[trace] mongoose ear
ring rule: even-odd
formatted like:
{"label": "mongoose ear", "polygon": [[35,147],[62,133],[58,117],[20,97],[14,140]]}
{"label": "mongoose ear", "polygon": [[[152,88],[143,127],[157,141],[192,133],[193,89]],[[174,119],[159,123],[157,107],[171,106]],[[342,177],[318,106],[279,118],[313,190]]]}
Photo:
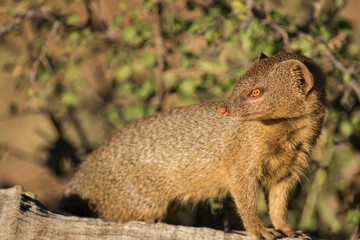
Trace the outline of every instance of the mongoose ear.
{"label": "mongoose ear", "polygon": [[262,60],[260,59],[268,58],[267,54],[266,56],[260,49],[260,51],[258,55],[257,60]]}
{"label": "mongoose ear", "polygon": [[280,63],[280,65],[284,65],[284,67],[289,68],[290,68],[290,71],[291,77],[299,86],[303,91],[305,95],[307,95],[313,87],[314,83],[313,75],[305,65],[305,64],[297,60],[287,60]]}

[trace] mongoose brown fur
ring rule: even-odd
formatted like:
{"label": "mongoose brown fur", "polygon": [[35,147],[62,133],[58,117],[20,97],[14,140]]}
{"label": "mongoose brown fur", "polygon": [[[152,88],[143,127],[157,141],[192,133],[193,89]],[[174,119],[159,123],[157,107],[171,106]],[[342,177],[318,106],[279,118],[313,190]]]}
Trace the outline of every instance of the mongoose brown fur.
{"label": "mongoose brown fur", "polygon": [[[109,140],[87,157],[66,189],[60,209],[80,215],[88,215],[121,222],[140,220],[151,222],[164,216],[170,203],[175,200],[197,202],[213,197],[223,197],[230,191],[245,228],[257,238],[274,239],[284,236],[303,236],[292,230],[286,219],[287,207],[287,198],[289,189],[301,176],[304,168],[308,165],[311,151],[321,131],[325,112],[324,80],[320,70],[311,59],[296,54],[283,52],[270,57],[260,53],[254,64],[237,82],[229,97],[224,101],[177,108],[160,112],[138,121],[131,123],[115,133]],[[269,207],[269,214],[274,228],[266,228],[258,217],[256,196],[258,187],[263,188]]]}

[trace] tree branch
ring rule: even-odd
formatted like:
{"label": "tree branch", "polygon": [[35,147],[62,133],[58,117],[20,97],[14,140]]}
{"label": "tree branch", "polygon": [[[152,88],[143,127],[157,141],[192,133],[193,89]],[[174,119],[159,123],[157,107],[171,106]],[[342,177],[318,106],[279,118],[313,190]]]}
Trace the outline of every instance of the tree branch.
{"label": "tree branch", "polygon": [[[48,210],[36,199],[36,195],[26,191],[20,185],[12,188],[0,190],[0,224],[1,228],[0,235],[0,239],[91,239],[125,239],[123,240],[148,239],[178,240],[187,239],[228,240],[254,240],[247,232],[228,233],[207,228],[200,228],[170,225],[162,223],[148,224],[141,222],[118,223],[94,218],[81,218],[58,212]],[[283,240],[298,240],[298,238],[283,238]]]}

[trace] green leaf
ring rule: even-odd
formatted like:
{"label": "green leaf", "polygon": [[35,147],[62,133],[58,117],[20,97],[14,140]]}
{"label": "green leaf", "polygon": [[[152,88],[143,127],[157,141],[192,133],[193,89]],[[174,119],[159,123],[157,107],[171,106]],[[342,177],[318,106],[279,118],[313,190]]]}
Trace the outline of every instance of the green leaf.
{"label": "green leaf", "polygon": [[230,5],[231,5],[232,11],[235,13],[242,13],[246,11],[247,9],[245,5],[242,1],[238,0],[233,0]]}
{"label": "green leaf", "polygon": [[214,94],[216,96],[221,96],[223,93],[222,88],[220,86],[216,85],[212,88],[211,89],[212,94]]}
{"label": "green leaf", "polygon": [[111,108],[108,108],[106,113],[108,121],[118,129],[122,128],[124,124],[123,123],[121,119],[120,114],[118,108],[114,107],[109,107]]}
{"label": "green leaf", "polygon": [[158,0],[147,0],[143,1],[143,7],[146,9],[152,9],[155,5],[157,1]]}
{"label": "green leaf", "polygon": [[313,43],[313,39],[311,36],[307,36],[307,37],[294,40],[295,41],[290,42],[290,47],[294,50],[299,50],[306,56],[311,58],[312,56]]}
{"label": "green leaf", "polygon": [[319,30],[320,34],[319,35],[323,37],[324,39],[328,39],[332,36],[331,35],[328,30],[327,27],[323,26],[325,25],[320,25]]}
{"label": "green leaf", "polygon": [[42,91],[45,96],[50,96],[54,95],[54,86],[52,85],[47,85],[49,86],[45,86]]}
{"label": "green leaf", "polygon": [[194,21],[194,23],[193,21],[187,30],[187,33],[192,34],[193,34],[203,29],[203,23],[199,21]]}
{"label": "green leaf", "polygon": [[146,115],[150,115],[155,113],[157,110],[155,107],[151,106],[149,106],[146,110]]}
{"label": "green leaf", "polygon": [[38,69],[37,75],[36,79],[40,82],[47,82],[50,78],[50,73],[45,69],[47,68],[42,67]]}
{"label": "green leaf", "polygon": [[234,29],[234,22],[228,19],[224,21],[224,24],[225,34],[228,35],[232,33]]}
{"label": "green leaf", "polygon": [[343,180],[339,180],[336,184],[336,190],[340,192],[346,191],[348,187],[346,182]]}
{"label": "green leaf", "polygon": [[66,19],[66,24],[70,25],[74,25],[79,23],[79,17],[77,15],[73,15],[69,17]]}
{"label": "green leaf", "polygon": [[132,72],[131,66],[128,64],[124,64],[120,66],[116,69],[115,77],[118,81],[122,82],[124,81],[131,76]]}
{"label": "green leaf", "polygon": [[77,80],[79,75],[77,66],[73,64],[71,64],[68,68],[66,72],[66,79],[71,80],[69,81],[73,82]]}
{"label": "green leaf", "polygon": [[211,73],[215,73],[215,74],[220,72],[223,73],[227,71],[228,67],[226,63],[224,62],[217,62],[215,63],[207,61],[202,61],[200,64],[200,69],[207,72]]}
{"label": "green leaf", "polygon": [[65,7],[64,3],[60,3],[58,6],[57,10],[57,14],[60,14],[58,15],[63,14],[63,12],[65,8]]}
{"label": "green leaf", "polygon": [[213,62],[206,61],[202,61],[200,64],[200,69],[207,72],[211,72],[216,68],[215,64],[211,63]]}
{"label": "green leaf", "polygon": [[355,126],[360,126],[360,116],[358,115],[353,115],[351,118],[351,123]]}
{"label": "green leaf", "polygon": [[359,55],[360,53],[360,48],[358,44],[354,43],[353,43],[349,45],[349,52],[353,55]]}
{"label": "green leaf", "polygon": [[129,120],[139,119],[143,117],[144,113],[144,109],[142,107],[135,105],[131,106],[129,106],[129,107],[125,109],[124,116],[126,120],[131,121]]}
{"label": "green leaf", "polygon": [[191,105],[198,104],[198,101],[192,97],[186,96],[182,97],[180,100],[180,104],[183,106],[187,106]]}
{"label": "green leaf", "polygon": [[136,34],[136,30],[132,27],[130,27],[128,26],[124,28],[121,34],[122,41],[123,40],[127,42],[130,42],[135,38]]}
{"label": "green leaf", "polygon": [[212,29],[208,30],[205,34],[205,39],[209,42],[213,42],[217,40],[218,38],[218,33],[215,29]]}
{"label": "green leaf", "polygon": [[15,12],[13,7],[8,7],[7,11],[7,15],[8,14],[11,16],[15,16]]}
{"label": "green leaf", "polygon": [[27,97],[29,98],[33,97],[34,93],[34,92],[33,88],[29,88],[27,91]]}
{"label": "green leaf", "polygon": [[179,88],[180,92],[184,94],[185,95],[190,95],[194,93],[196,88],[196,78],[194,77],[190,77],[185,79],[180,83]]}
{"label": "green leaf", "polygon": [[147,39],[152,38],[153,34],[153,28],[151,26],[147,25],[141,25],[141,26],[137,28],[137,29],[139,33],[143,39]]}
{"label": "green leaf", "polygon": [[128,5],[124,2],[120,1],[118,4],[118,8],[121,10],[126,10],[127,6]]}
{"label": "green leaf", "polygon": [[81,33],[78,31],[74,31],[70,33],[69,38],[73,43],[78,44],[80,42],[81,38]]}
{"label": "green leaf", "polygon": [[358,210],[350,210],[347,215],[346,220],[351,222],[355,225],[358,225],[360,222],[360,211]]}
{"label": "green leaf", "polygon": [[340,127],[340,131],[343,136],[348,137],[353,133],[353,127],[351,123],[349,121],[345,120],[346,121],[341,122]]}
{"label": "green leaf", "polygon": [[145,66],[143,62],[139,60],[135,60],[137,61],[133,61],[131,65],[132,71],[135,73],[139,74],[144,72],[145,68]]}
{"label": "green leaf", "polygon": [[78,101],[78,96],[72,92],[68,91],[67,91],[63,93],[61,98],[61,102],[66,105],[69,106],[75,106],[77,105],[79,100]]}
{"label": "green leaf", "polygon": [[119,87],[120,92],[124,95],[126,96],[130,96],[132,93],[133,87],[132,83],[128,82],[123,82],[125,83],[122,83]]}
{"label": "green leaf", "polygon": [[344,74],[343,77],[343,82],[345,83],[349,83],[349,82],[351,78],[350,74]]}
{"label": "green leaf", "polygon": [[164,80],[165,88],[168,89],[172,88],[175,84],[176,84],[177,80],[176,74],[170,72],[166,72],[164,75]]}
{"label": "green leaf", "polygon": [[192,60],[191,62],[191,57],[186,55],[183,55],[181,59],[181,67],[186,68],[190,67]]}
{"label": "green leaf", "polygon": [[146,80],[140,88],[136,91],[135,96],[138,98],[142,99],[146,99],[152,94],[153,90],[153,81],[149,80]]}
{"label": "green leaf", "polygon": [[156,62],[157,58],[156,60],[156,55],[152,53],[144,53],[142,56],[142,60],[144,64],[148,67],[150,67],[150,68],[155,66]]}
{"label": "green leaf", "polygon": [[218,70],[219,71],[223,73],[224,73],[228,70],[228,66],[226,62],[217,62],[217,66]]}
{"label": "green leaf", "polygon": [[122,17],[120,15],[116,14],[115,14],[113,15],[112,16],[112,22],[114,26],[119,26],[122,22]]}
{"label": "green leaf", "polygon": [[239,37],[241,44],[242,45],[244,50],[249,53],[249,51],[250,53],[253,46],[253,42],[250,35],[247,34],[243,32],[240,32],[239,35]]}

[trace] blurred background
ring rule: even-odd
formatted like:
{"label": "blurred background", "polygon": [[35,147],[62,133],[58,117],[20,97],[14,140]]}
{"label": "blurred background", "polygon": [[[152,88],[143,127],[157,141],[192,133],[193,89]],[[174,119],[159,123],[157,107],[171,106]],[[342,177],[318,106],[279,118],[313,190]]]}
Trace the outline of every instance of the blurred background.
{"label": "blurred background", "polygon": [[[323,133],[313,154],[311,166],[301,184],[297,185],[291,193],[288,218],[293,227],[322,238],[331,239],[358,239],[360,216],[360,32],[360,0],[296,0],[292,1],[278,0],[68,0],[0,0],[0,188],[7,188],[18,184],[38,195],[39,200],[52,210],[56,208],[64,187],[86,155],[97,147],[113,132],[130,122],[163,109],[224,99],[233,87],[238,77],[249,69],[260,50],[269,56],[283,50],[301,53],[311,58],[322,67],[327,79],[327,102],[328,114]],[[234,210],[232,201],[229,197],[224,200],[214,199],[195,208],[190,205],[173,205],[166,222],[194,226],[206,226],[223,230],[241,229],[241,223]],[[270,224],[263,195],[259,192],[259,213],[265,223]]]}

